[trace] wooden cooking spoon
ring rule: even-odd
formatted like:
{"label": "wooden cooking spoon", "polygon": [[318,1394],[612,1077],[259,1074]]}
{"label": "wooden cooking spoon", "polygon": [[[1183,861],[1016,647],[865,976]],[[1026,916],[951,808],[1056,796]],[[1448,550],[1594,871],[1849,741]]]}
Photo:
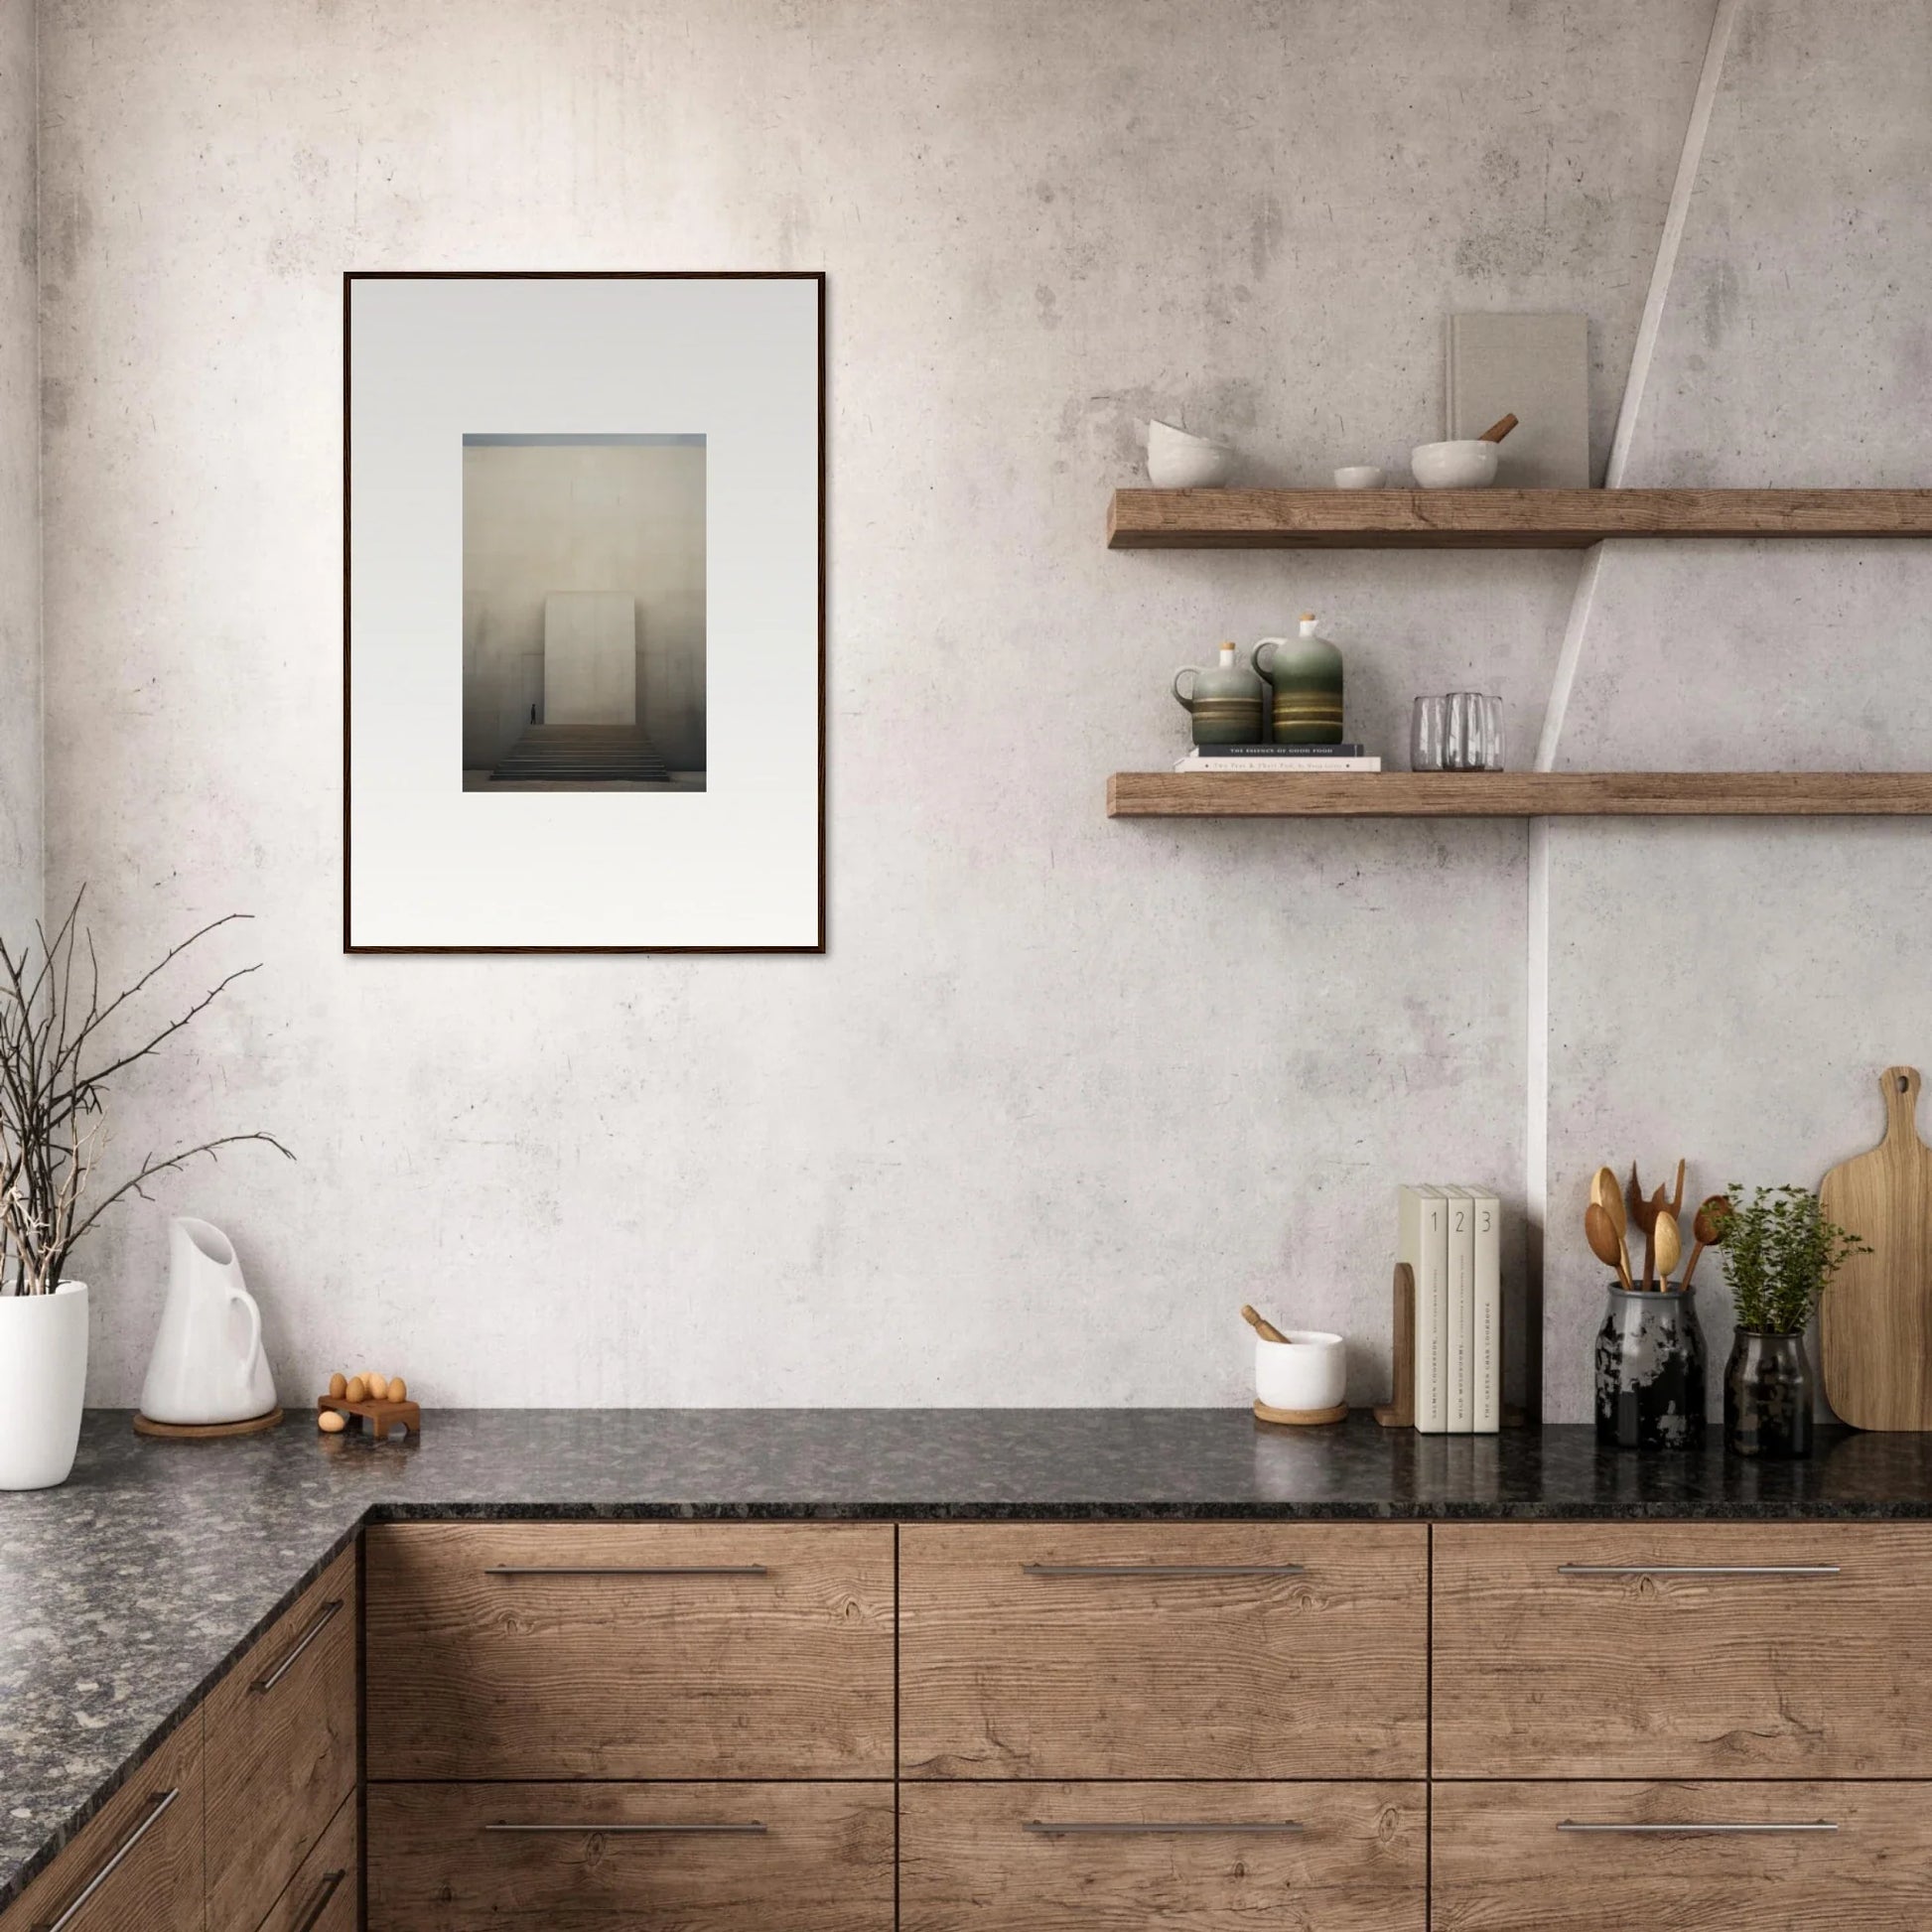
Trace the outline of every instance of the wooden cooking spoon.
{"label": "wooden cooking spoon", "polygon": [[1628,1221],[1647,1235],[1650,1230],[1652,1214],[1652,1200],[1642,1191],[1638,1177],[1636,1164],[1633,1160],[1624,1198]]}
{"label": "wooden cooking spoon", "polygon": [[1681,1216],[1683,1205],[1683,1195],[1686,1176],[1686,1161],[1680,1158],[1677,1168],[1674,1191],[1669,1204],[1671,1213],[1675,1216]]}
{"label": "wooden cooking spoon", "polygon": [[1661,1184],[1645,1204],[1641,1221],[1646,1237],[1643,1287],[1650,1289],[1659,1284],[1660,1278],[1657,1271],[1658,1229],[1661,1221],[1670,1217],[1665,1191]]}
{"label": "wooden cooking spoon", "polygon": [[1476,440],[1499,444],[1518,424],[1519,420],[1513,413],[1505,414]]}
{"label": "wooden cooking spoon", "polygon": [[1615,1268],[1622,1285],[1627,1290],[1633,1286],[1623,1241],[1606,1209],[1593,1199],[1587,1208],[1585,1223],[1587,1239],[1592,1252],[1598,1260]]}
{"label": "wooden cooking spoon", "polygon": [[[1614,1173],[1605,1166],[1596,1171],[1590,1185],[1590,1201],[1601,1207],[1613,1227],[1620,1260],[1619,1272],[1627,1286],[1631,1278],[1626,1241],[1626,1211]],[[1612,1259],[1607,1256],[1598,1256],[1606,1261]]]}
{"label": "wooden cooking spoon", "polygon": [[1667,1208],[1659,1210],[1654,1227],[1654,1237],[1658,1286],[1666,1291],[1671,1287],[1670,1276],[1682,1256],[1682,1235],[1677,1217]]}
{"label": "wooden cooking spoon", "polygon": [[1242,1316],[1263,1339],[1277,1343],[1287,1342],[1289,1337],[1277,1328],[1251,1306],[1243,1305],[1240,1311]]}
{"label": "wooden cooking spoon", "polygon": [[1681,1286],[1686,1289],[1690,1288],[1699,1258],[1707,1248],[1723,1244],[1725,1234],[1724,1221],[1732,1206],[1726,1195],[1709,1196],[1699,1204],[1693,1222],[1694,1247]]}

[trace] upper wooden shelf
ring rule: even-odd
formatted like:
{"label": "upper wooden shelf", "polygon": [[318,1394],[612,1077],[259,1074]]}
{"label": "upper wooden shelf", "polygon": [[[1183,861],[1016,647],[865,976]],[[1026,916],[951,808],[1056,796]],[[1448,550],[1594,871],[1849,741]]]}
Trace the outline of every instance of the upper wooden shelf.
{"label": "upper wooden shelf", "polygon": [[1834,538],[1932,537],[1932,489],[1484,489],[1463,491],[1296,489],[1128,489],[1113,491],[1107,540],[1111,548],[1317,547],[1342,548],[1579,548],[1609,538]]}
{"label": "upper wooden shelf", "polygon": [[1932,815],[1932,772],[1553,772],[1318,774],[1289,773],[1183,773],[1151,771],[1115,773],[1108,781],[1108,816],[1274,817],[1793,816]]}

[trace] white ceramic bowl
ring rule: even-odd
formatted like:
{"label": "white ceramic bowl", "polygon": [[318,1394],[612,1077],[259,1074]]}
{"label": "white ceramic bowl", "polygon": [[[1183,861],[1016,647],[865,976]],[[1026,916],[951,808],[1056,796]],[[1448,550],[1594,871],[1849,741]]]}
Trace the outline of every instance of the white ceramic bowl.
{"label": "white ceramic bowl", "polygon": [[1311,1412],[1331,1409],[1344,1401],[1346,1374],[1346,1349],[1341,1335],[1317,1331],[1286,1330],[1289,1340],[1279,1343],[1256,1337],[1256,1395],[1263,1404],[1278,1409]]}
{"label": "white ceramic bowl", "polygon": [[1346,466],[1334,470],[1332,474],[1334,486],[1344,489],[1371,489],[1381,487],[1385,481],[1385,472],[1378,466]]}
{"label": "white ceramic bowl", "polygon": [[1234,468],[1234,452],[1231,447],[1194,436],[1166,423],[1151,421],[1148,425],[1148,476],[1157,488],[1182,488],[1220,486],[1227,483]]}
{"label": "white ceramic bowl", "polygon": [[1478,488],[1492,484],[1496,474],[1500,445],[1473,439],[1423,444],[1412,449],[1411,466],[1416,483],[1426,488]]}

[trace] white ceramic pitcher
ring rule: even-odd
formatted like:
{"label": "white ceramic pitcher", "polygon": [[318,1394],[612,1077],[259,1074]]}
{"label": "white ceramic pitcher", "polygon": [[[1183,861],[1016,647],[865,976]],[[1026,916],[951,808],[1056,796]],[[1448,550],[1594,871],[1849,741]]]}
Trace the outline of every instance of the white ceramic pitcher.
{"label": "white ceramic pitcher", "polygon": [[276,1407],[274,1384],[261,1344],[259,1308],[246,1290],[233,1245],[221,1231],[204,1220],[181,1216],[170,1222],[170,1280],[162,1318],[141,1397],[141,1412],[151,1421],[175,1424],[206,1424],[243,1421],[265,1414]]}

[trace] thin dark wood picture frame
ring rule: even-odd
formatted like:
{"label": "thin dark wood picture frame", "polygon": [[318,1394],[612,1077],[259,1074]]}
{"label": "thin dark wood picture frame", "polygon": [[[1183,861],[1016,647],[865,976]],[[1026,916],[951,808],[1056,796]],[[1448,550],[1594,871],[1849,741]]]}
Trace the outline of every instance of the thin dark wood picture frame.
{"label": "thin dark wood picture frame", "polygon": [[[342,951],[346,955],[404,955],[824,954],[828,944],[827,815],[827,276],[824,270],[345,270],[343,272],[343,863]],[[352,836],[352,294],[355,283],[384,281],[796,281],[816,284],[816,611],[815,833],[817,913],[815,938],[807,944],[355,944],[351,931]]]}

